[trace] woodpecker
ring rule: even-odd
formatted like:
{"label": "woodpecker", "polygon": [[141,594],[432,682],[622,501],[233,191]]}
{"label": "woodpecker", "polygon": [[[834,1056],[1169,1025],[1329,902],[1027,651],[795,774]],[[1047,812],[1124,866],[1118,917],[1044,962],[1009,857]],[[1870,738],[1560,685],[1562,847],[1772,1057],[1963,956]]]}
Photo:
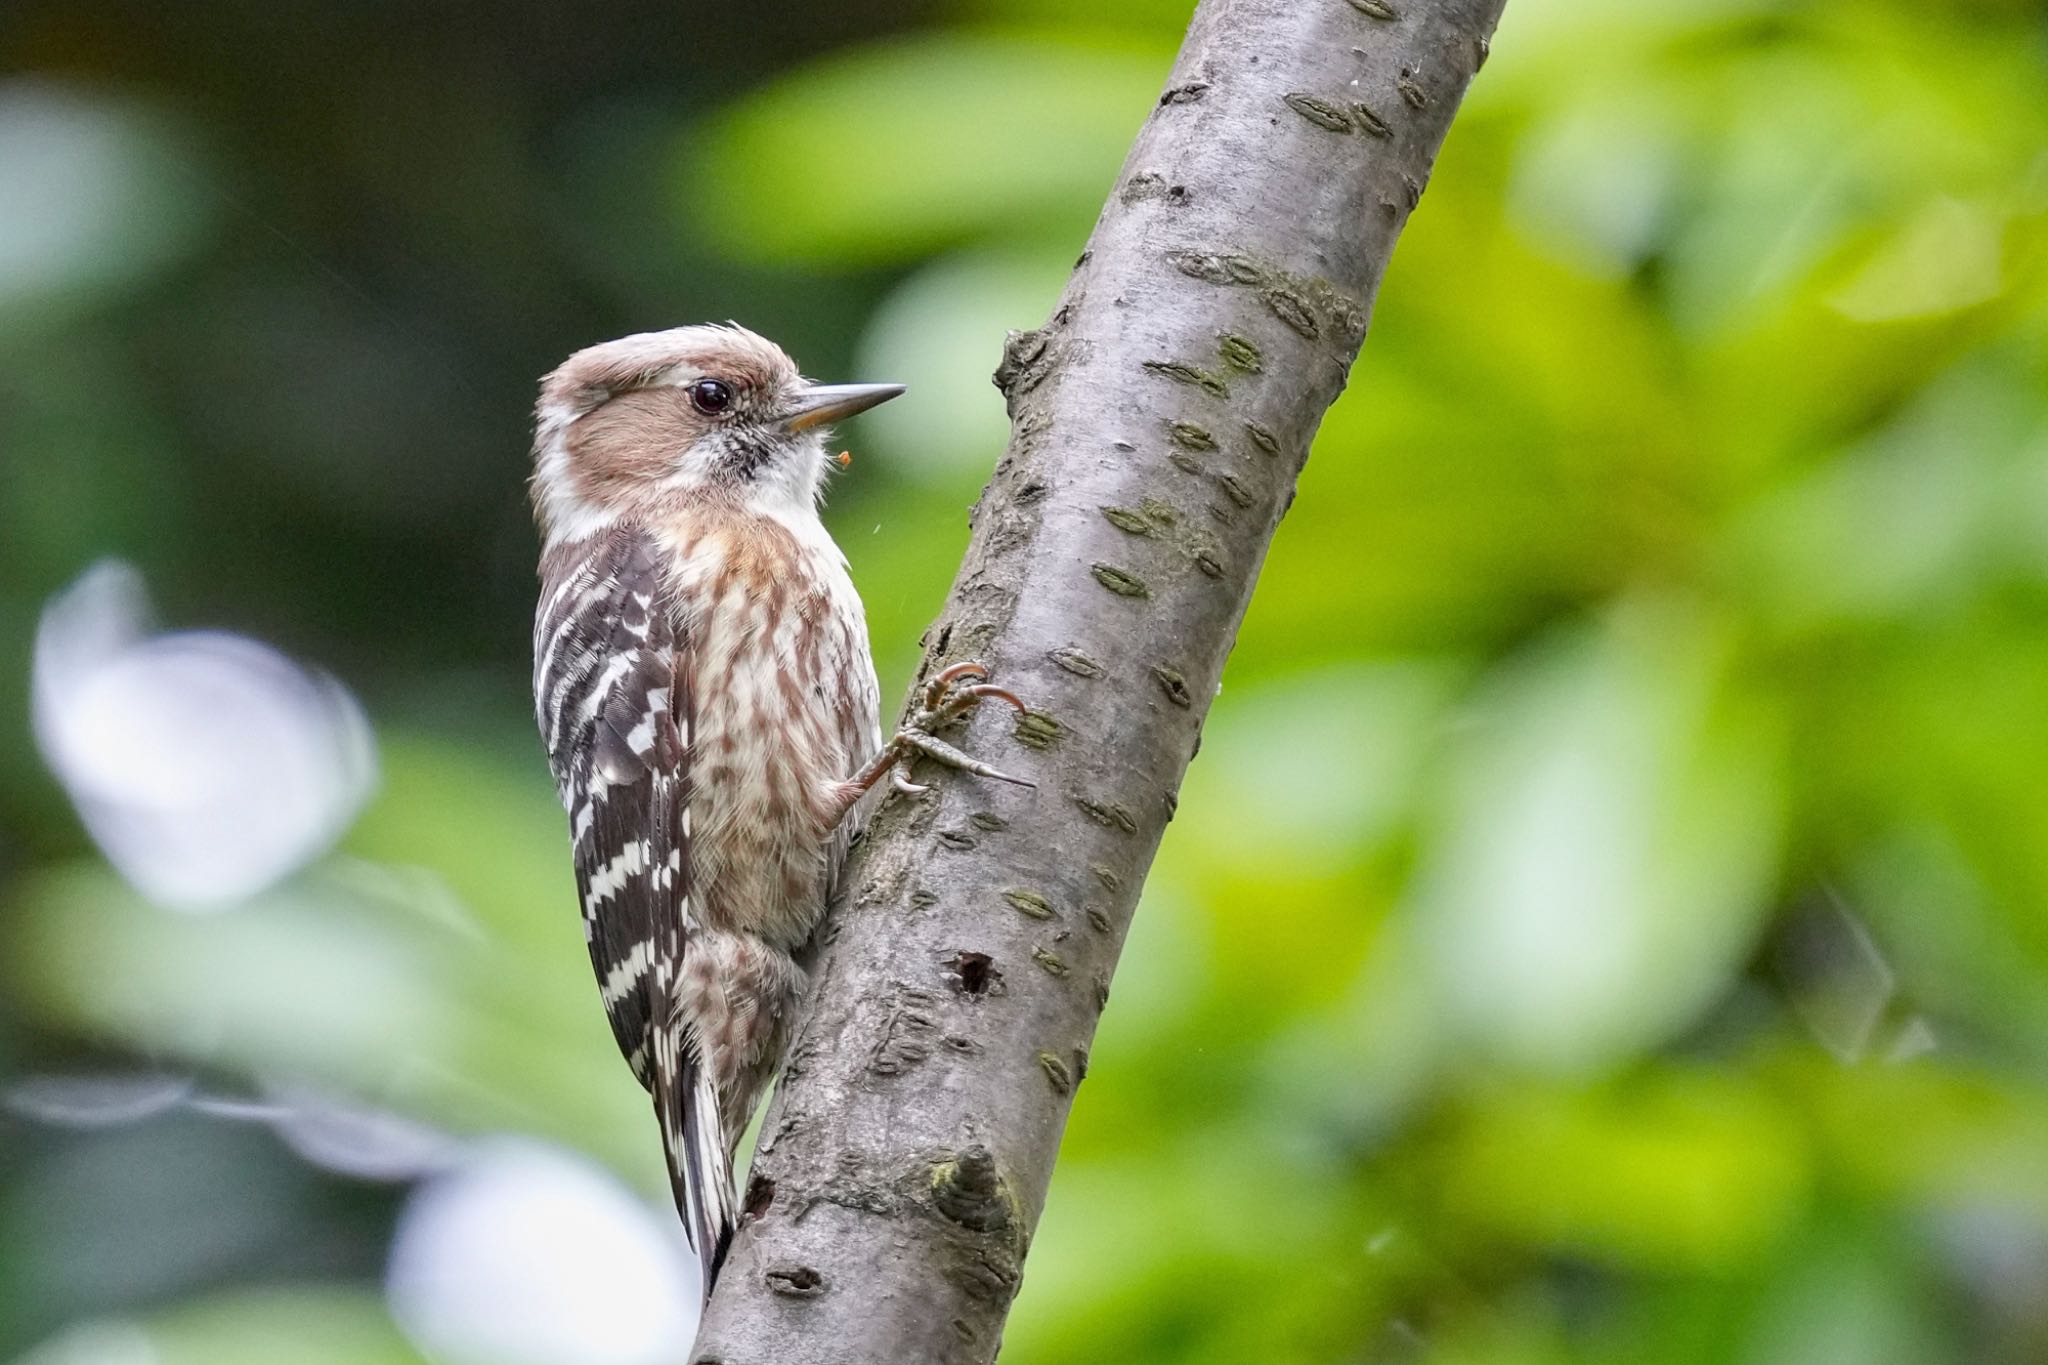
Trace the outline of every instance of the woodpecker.
{"label": "woodpecker", "polygon": [[630,336],[579,351],[543,380],[536,413],[532,496],[543,542],[534,641],[535,713],[568,823],[588,950],[618,1047],[653,1100],[677,1207],[709,1293],[735,1227],[734,1145],[780,1065],[807,981],[797,955],[819,926],[841,859],[883,778],[914,794],[909,765],[918,755],[987,778],[1028,786],[940,740],[934,733],[989,697],[1025,709],[971,660],[935,673],[904,728],[883,744],[865,616],[845,559],[819,518],[828,424],[900,395],[901,384],[809,384],[781,348],[738,325],[694,325]]}

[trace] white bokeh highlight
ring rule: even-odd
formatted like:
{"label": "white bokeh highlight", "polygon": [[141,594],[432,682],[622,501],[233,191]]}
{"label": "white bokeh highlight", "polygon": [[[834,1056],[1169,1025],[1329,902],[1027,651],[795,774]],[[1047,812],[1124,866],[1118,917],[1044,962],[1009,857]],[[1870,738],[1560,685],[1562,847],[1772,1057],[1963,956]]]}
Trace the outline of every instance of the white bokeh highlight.
{"label": "white bokeh highlight", "polygon": [[421,1352],[440,1365],[664,1365],[686,1358],[699,1318],[699,1271],[677,1224],[638,1199],[604,1168],[573,1152],[524,1139],[500,1138],[476,1143],[457,1166],[417,1188],[401,1215],[386,1275],[392,1317]]}
{"label": "white bokeh highlight", "polygon": [[22,77],[0,80],[0,230],[0,330],[12,329],[30,315],[81,306],[105,291],[134,284],[199,244],[212,212],[205,163],[182,120],[124,94],[80,84]]}
{"label": "white bokeh highlight", "polygon": [[19,1117],[54,1126],[78,1129],[110,1128],[140,1122],[171,1111],[192,1099],[196,1086],[190,1077],[171,1073],[141,1072],[127,1074],[29,1075],[12,1082],[0,1095],[0,1108]]}
{"label": "white bokeh highlight", "polygon": [[163,1365],[165,1357],[141,1325],[126,1320],[98,1320],[72,1325],[16,1360],[15,1365]]}
{"label": "white bokeh highlight", "polygon": [[361,1180],[394,1182],[408,1180],[449,1167],[459,1157],[458,1141],[437,1128],[397,1112],[327,1093],[295,1082],[279,1081],[266,1086],[267,1095],[277,1108],[269,1122],[280,1138],[307,1162]]}
{"label": "white bokeh highlight", "polygon": [[145,586],[132,566],[105,560],[46,605],[35,640],[33,722],[40,749],[109,862],[142,894],[169,907],[197,910],[229,905],[266,889],[327,850],[356,814],[374,784],[374,750],[369,726],[355,702],[335,681],[248,637],[213,631],[153,634]]}

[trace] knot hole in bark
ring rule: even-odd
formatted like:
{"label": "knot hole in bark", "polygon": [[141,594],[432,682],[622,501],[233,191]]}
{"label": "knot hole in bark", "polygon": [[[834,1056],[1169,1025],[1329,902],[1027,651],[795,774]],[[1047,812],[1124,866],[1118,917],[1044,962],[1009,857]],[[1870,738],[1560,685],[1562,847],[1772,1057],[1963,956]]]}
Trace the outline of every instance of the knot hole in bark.
{"label": "knot hole in bark", "polygon": [[988,954],[963,950],[946,964],[955,990],[968,996],[980,997],[1001,992],[1002,974],[993,964],[992,958]]}

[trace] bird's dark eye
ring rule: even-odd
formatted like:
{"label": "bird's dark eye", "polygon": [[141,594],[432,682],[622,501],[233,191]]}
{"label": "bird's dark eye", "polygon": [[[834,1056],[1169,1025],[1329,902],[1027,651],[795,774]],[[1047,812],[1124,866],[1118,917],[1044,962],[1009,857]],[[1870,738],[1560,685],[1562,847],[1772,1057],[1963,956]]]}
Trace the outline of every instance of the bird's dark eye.
{"label": "bird's dark eye", "polygon": [[696,381],[689,386],[687,391],[693,405],[699,412],[713,416],[721,414],[731,405],[732,395],[730,387],[722,381],[707,378]]}

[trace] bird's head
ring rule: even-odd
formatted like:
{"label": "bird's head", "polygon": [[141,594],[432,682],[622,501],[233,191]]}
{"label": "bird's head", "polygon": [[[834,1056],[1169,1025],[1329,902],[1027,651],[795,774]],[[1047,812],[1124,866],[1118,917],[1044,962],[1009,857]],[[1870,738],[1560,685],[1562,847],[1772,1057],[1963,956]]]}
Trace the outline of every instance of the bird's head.
{"label": "bird's head", "polygon": [[758,513],[793,515],[813,508],[826,470],[825,425],[902,393],[898,384],[819,385],[807,382],[779,346],[739,326],[698,325],[630,336],[579,351],[543,380],[536,421],[534,501],[550,542],[578,539],[622,517],[696,499],[727,500]]}

